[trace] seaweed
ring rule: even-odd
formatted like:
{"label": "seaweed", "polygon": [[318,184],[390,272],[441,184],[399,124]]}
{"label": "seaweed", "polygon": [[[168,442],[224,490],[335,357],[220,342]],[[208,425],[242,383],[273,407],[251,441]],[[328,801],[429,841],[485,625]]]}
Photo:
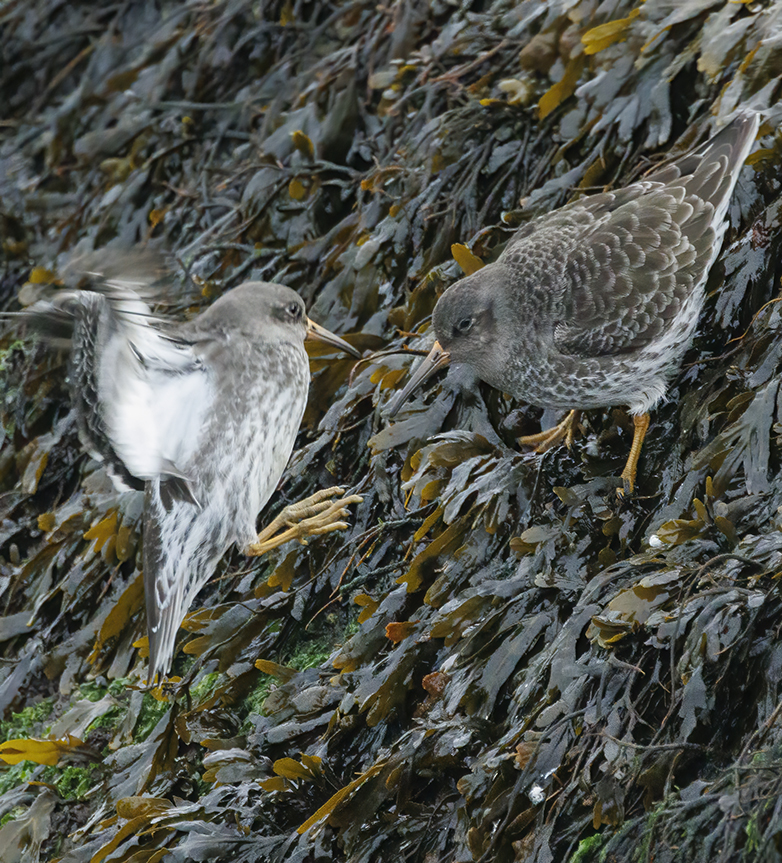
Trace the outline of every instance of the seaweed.
{"label": "seaweed", "polygon": [[[310,402],[285,479],[259,522],[305,494],[338,483],[364,496],[348,530],[251,560],[229,553],[180,630],[173,685],[147,692],[141,572],[141,499],[116,493],[100,465],[82,454],[68,400],[64,361],[4,322],[0,338],[0,859],[11,861],[195,860],[314,861],[774,860],[779,858],[782,512],[780,351],[779,8],[763,3],[574,2],[293,0],[97,4],[11,1],[0,5],[0,304],[12,312],[66,283],[75,256],[142,245],[169,255],[172,274],[164,310],[185,319],[240,281],[274,279],[298,290],[314,318],[365,352],[360,363],[313,352]],[[415,359],[432,345],[431,312],[440,293],[460,275],[496,258],[515,228],[574,197],[624,185],[704,139],[712,121],[743,106],[764,112],[760,141],[734,195],[725,247],[711,275],[697,335],[651,424],[634,496],[618,501],[614,492],[633,429],[629,417],[612,409],[586,414],[582,439],[542,455],[518,450],[515,438],[557,418],[453,373],[432,381],[391,420],[388,403]]]}

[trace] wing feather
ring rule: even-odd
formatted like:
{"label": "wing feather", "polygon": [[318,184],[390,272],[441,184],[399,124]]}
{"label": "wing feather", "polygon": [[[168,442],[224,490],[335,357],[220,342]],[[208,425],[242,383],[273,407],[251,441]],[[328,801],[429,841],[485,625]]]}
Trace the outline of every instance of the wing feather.
{"label": "wing feather", "polygon": [[669,319],[673,318],[704,278],[713,258],[716,234],[711,224],[714,206],[697,198],[682,202],[681,190],[662,187],[647,191],[643,198],[628,201],[615,210],[603,209],[605,203],[589,201],[596,225],[568,257],[554,332],[554,343],[562,354],[589,357],[624,354],[640,350],[659,338]]}
{"label": "wing feather", "polygon": [[212,382],[200,352],[204,347],[178,335],[175,327],[155,316],[136,290],[137,283],[116,278],[97,290],[64,290],[55,299],[37,303],[27,311],[27,323],[51,341],[72,349],[70,364],[71,391],[83,444],[93,457],[106,461],[121,486],[142,489],[145,481],[158,477],[179,480],[169,484],[168,495],[195,501],[195,495],[182,468],[196,450],[204,416],[212,398]]}
{"label": "wing feather", "polygon": [[[736,178],[753,143],[758,126],[758,117],[749,114],[740,116],[694,152],[654,172],[645,179],[626,188],[591,196],[534,221],[515,236],[498,261],[526,274],[525,279],[534,282],[539,274],[554,288],[539,294],[538,302],[546,303],[545,318],[553,322],[553,344],[561,354],[588,358],[637,352],[655,343],[694,293],[700,289],[718,252],[726,226],[725,216]],[[552,263],[564,260],[561,272],[551,273]]]}

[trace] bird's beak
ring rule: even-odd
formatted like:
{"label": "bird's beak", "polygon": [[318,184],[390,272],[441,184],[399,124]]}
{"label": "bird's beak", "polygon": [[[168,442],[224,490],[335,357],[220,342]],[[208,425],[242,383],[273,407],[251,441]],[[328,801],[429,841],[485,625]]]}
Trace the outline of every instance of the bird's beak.
{"label": "bird's beak", "polygon": [[359,359],[361,358],[361,354],[348,343],[328,330],[307,318],[307,339],[319,341],[337,348]]}
{"label": "bird's beak", "polygon": [[402,391],[395,396],[390,405],[389,417],[394,417],[403,404],[418,387],[439,369],[448,365],[450,361],[450,353],[443,349],[439,342],[435,342],[429,353],[420,364]]}

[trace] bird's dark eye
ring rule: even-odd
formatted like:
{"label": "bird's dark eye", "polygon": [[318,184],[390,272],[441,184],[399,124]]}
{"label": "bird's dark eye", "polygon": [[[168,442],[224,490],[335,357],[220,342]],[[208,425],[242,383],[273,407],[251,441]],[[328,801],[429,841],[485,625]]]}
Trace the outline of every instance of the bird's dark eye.
{"label": "bird's dark eye", "polygon": [[469,332],[473,325],[473,318],[463,318],[456,323],[455,328],[455,333],[463,335]]}
{"label": "bird's dark eye", "polygon": [[301,306],[297,303],[292,303],[287,306],[285,310],[287,315],[293,320],[297,322],[301,320],[302,316],[302,310]]}

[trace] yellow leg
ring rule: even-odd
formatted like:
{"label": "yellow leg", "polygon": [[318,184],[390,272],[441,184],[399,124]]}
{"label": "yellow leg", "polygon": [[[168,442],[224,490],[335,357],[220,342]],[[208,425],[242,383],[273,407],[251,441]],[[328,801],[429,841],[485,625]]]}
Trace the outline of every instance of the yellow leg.
{"label": "yellow leg", "polygon": [[348,514],[347,505],[362,502],[363,498],[357,495],[332,500],[335,496],[344,494],[344,490],[337,486],[317,492],[312,496],[287,507],[265,528],[258,535],[257,541],[251,544],[244,552],[249,556],[258,556],[267,552],[290,540],[297,540],[302,544],[307,544],[306,537],[323,534],[336,530],[346,529],[349,525],[344,520]]}
{"label": "yellow leg", "polygon": [[575,432],[579,425],[581,410],[571,410],[565,418],[556,426],[536,434],[518,437],[517,442],[523,446],[533,446],[540,453],[544,452],[560,443],[564,438],[568,448],[572,448]]}
{"label": "yellow leg", "polygon": [[634,424],[634,436],[629,455],[624,469],[621,475],[623,482],[623,488],[617,489],[617,495],[622,496],[633,492],[634,488],[638,462],[643,443],[650,421],[648,413],[633,416]]}

